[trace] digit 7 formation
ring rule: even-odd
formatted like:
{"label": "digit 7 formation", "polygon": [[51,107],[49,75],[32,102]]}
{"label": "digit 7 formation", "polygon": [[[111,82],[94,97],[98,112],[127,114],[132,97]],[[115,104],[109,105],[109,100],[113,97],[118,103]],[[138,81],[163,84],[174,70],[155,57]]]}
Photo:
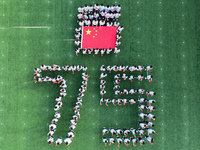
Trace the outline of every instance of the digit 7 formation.
{"label": "digit 7 formation", "polygon": [[[139,118],[138,125],[139,123],[139,128],[137,129],[132,127],[131,129],[125,129],[127,128],[122,129],[118,128],[117,129],[111,128],[107,129],[104,127],[102,131],[103,135],[103,141],[106,147],[108,142],[110,141],[109,146],[117,141],[119,148],[123,141],[126,146],[128,146],[132,142],[133,146],[136,147],[138,142],[142,147],[145,143],[145,139],[152,144],[153,144],[154,140],[153,139],[150,135],[155,133],[155,131],[149,127],[154,127],[154,123],[149,121],[152,120],[150,119],[155,120],[155,116],[150,113],[155,109],[155,107],[150,105],[156,101],[148,98],[150,97],[148,96],[152,96],[156,94],[155,92],[151,91],[146,91],[146,94],[147,98],[142,97],[142,99],[139,95],[138,100],[137,100],[139,104],[138,105],[139,112],[138,114]],[[117,98],[120,95],[137,94],[141,95],[145,94],[145,90],[143,89],[128,89],[130,90],[120,88],[120,85],[121,79],[126,80],[128,79],[131,83],[133,80],[137,80],[142,81],[144,77],[146,79],[150,82],[152,82],[153,77],[152,75],[148,75],[148,71],[152,72],[150,71],[154,68],[151,66],[147,66],[145,70],[146,70],[147,75],[145,77],[141,74],[136,76],[132,74],[131,73],[129,77],[126,73],[128,71],[132,72],[134,71],[138,71],[142,72],[144,68],[144,66],[109,66],[105,67],[103,64],[100,69],[102,72],[99,79],[101,79],[100,82],[100,95],[102,96],[101,100],[100,101],[100,105],[102,105],[103,101],[108,108],[108,104],[112,102],[115,107],[117,102],[118,106],[125,105],[128,103],[132,104],[131,105],[136,103],[136,100],[132,98],[128,100],[129,99],[123,98],[111,99],[103,97],[106,93],[105,88],[106,80],[101,80],[108,76],[107,71],[110,73],[113,71],[117,73],[114,77],[114,86],[113,90]],[[114,137],[112,136],[116,135],[116,141]],[[146,103],[149,105],[144,105],[144,103]],[[146,117],[148,117],[148,121],[147,122]],[[110,131],[110,137],[109,135],[108,137],[109,133]],[[107,136],[108,138],[104,137]]]}
{"label": "digit 7 formation", "polygon": [[46,141],[51,145],[54,141],[54,139],[58,139],[55,141],[56,145],[56,146],[61,144],[63,142],[63,138],[62,137],[56,138],[53,136],[56,130],[56,126],[61,116],[61,113],[58,111],[61,109],[62,105],[62,98],[66,96],[67,95],[66,90],[67,86],[67,82],[63,77],[59,75],[56,77],[51,77],[45,76],[47,77],[42,77],[42,71],[48,71],[46,70],[53,71],[61,71],[62,69],[65,71],[72,71],[74,75],[74,71],[83,71],[82,75],[82,79],[83,79],[81,87],[79,90],[80,93],[78,95],[76,104],[74,108],[74,115],[70,121],[71,123],[70,130],[67,135],[64,141],[67,147],[72,141],[74,136],[73,130],[75,129],[79,117],[80,120],[80,112],[79,114],[80,109],[82,106],[82,97],[85,95],[83,94],[86,90],[87,92],[87,85],[88,77],[89,77],[86,72],[87,68],[87,67],[79,65],[77,66],[71,65],[73,66],[64,66],[61,68],[60,66],[56,65],[51,66],[41,65],[41,67],[39,68],[35,68],[34,79],[35,79],[35,83],[40,82],[52,82],[55,84],[59,84],[61,88],[60,91],[60,96],[56,98],[56,101],[57,103],[54,108],[55,112],[54,119],[52,119],[51,123],[49,126],[49,131],[47,135],[49,136],[49,139]]}

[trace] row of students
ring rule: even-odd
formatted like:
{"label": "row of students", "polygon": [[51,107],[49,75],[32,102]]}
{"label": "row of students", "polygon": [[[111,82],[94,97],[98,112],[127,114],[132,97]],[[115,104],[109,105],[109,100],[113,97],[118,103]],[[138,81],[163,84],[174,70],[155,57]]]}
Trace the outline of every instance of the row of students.
{"label": "row of students", "polygon": [[80,27],[89,26],[102,26],[113,27],[117,27],[117,33],[120,34],[121,34],[121,33],[124,28],[124,27],[119,25],[121,24],[117,21],[115,20],[118,20],[119,16],[119,14],[113,15],[114,18],[113,19],[109,18],[111,16],[108,16],[108,19],[106,15],[105,18],[107,19],[101,19],[105,17],[100,17],[102,18],[98,20],[93,18],[93,19],[88,18],[87,15],[84,15],[84,18],[81,18],[77,20],[78,23]]}
{"label": "row of students", "polygon": [[41,65],[40,67],[41,69],[37,68],[34,70],[38,70],[39,69],[41,73],[41,70],[42,70],[45,71],[49,70],[50,71],[61,71],[63,69],[65,71],[77,71],[75,70],[79,71],[83,70],[81,71],[87,71],[87,67],[86,66],[76,65],[78,66],[74,65],[68,66],[70,65],[59,67],[61,66],[57,65],[54,64],[53,66]]}
{"label": "row of students", "polygon": [[105,103],[105,104],[107,107],[109,103],[111,103],[115,106],[116,106],[116,102],[120,107],[123,103],[125,105],[127,103],[133,104],[136,103],[136,100],[132,99],[127,100],[129,99],[109,99],[101,98],[100,100],[100,104],[101,106],[104,101]]}
{"label": "row of students", "polygon": [[[120,13],[111,13],[113,12],[109,13],[108,11],[108,13],[104,11],[103,11],[100,13],[95,12],[92,14],[86,14],[78,13],[77,18],[78,16],[78,18],[77,22],[84,21],[86,22],[87,21],[93,22],[94,21],[104,22],[105,25],[105,22],[104,21],[106,20],[110,22],[110,23],[114,23],[110,21],[113,21],[117,23],[114,24],[118,26],[120,24],[117,21],[118,19],[121,15]],[[98,24],[101,25],[101,23]],[[79,24],[80,26],[80,23]]]}
{"label": "row of students", "polygon": [[134,71],[138,71],[142,72],[143,69],[144,71],[144,69],[148,71],[151,71],[153,68],[153,66],[147,66],[146,68],[143,66],[123,66],[125,65],[120,66],[116,65],[112,66],[107,66],[106,68],[103,64],[100,68],[100,71],[109,71],[110,74],[112,72],[110,71],[115,71],[115,72],[119,71],[126,72],[124,71],[129,71],[133,72]]}
{"label": "row of students", "polygon": [[[143,89],[134,89],[126,90],[128,89],[123,89],[123,91],[115,90],[115,95],[120,95],[127,94],[125,95],[130,94],[139,93],[140,94],[144,94],[145,90]],[[156,95],[156,93],[152,91],[146,91],[146,95],[149,96],[150,95],[151,96]],[[114,89],[117,85],[116,84],[120,83],[116,80],[114,82],[115,84]]]}
{"label": "row of students", "polygon": [[116,47],[114,48],[116,49],[110,49],[112,48],[106,49],[97,49],[99,48],[95,49],[90,49],[92,48],[86,49],[82,49],[78,47],[78,48],[75,49],[75,52],[78,57],[78,55],[81,51],[83,55],[84,54],[86,55],[91,54],[95,54],[96,55],[101,54],[101,58],[104,54],[109,54],[113,51],[116,55],[117,54],[120,52],[120,49]]}
{"label": "row of students", "polygon": [[146,114],[142,112],[143,113],[138,113],[138,115],[142,120],[143,118],[143,120],[147,117],[149,121],[151,120],[155,120],[156,118],[153,114],[149,113],[146,113]]}
{"label": "row of students", "polygon": [[142,81],[143,78],[148,79],[150,83],[152,81],[153,77],[152,75],[148,75],[145,77],[144,78],[143,74],[136,76],[130,75],[129,77],[127,74],[123,73],[122,76],[120,74],[116,74],[114,77],[114,79],[120,79],[120,77],[125,80],[128,79],[132,82],[134,81],[132,80],[137,78],[139,81]]}
{"label": "row of students", "polygon": [[104,127],[102,131],[103,136],[105,136],[105,134],[111,133],[113,137],[115,135],[117,135],[118,136],[122,134],[127,137],[128,135],[136,137],[136,136],[138,133],[140,137],[141,136],[146,135],[146,131],[148,135],[149,136],[156,133],[155,130],[148,128],[150,127],[154,127],[154,124],[151,122],[146,121],[144,124],[142,121],[139,121],[138,123],[140,127],[141,128],[135,129],[134,128],[128,129],[124,128],[123,130],[119,128],[115,129],[113,128],[109,128],[109,130]]}
{"label": "row of students", "polygon": [[108,13],[111,12],[115,13],[119,13],[121,9],[121,6],[120,5],[114,6],[116,5],[108,6],[110,5],[104,6],[103,4],[99,5],[100,4],[96,4],[93,6],[94,5],[90,5],[88,6],[87,4],[83,6],[81,6],[78,8],[78,12],[83,14],[84,12],[84,14],[96,12],[102,12],[104,11]]}
{"label": "row of students", "polygon": [[[111,103],[115,106],[116,106],[116,102],[120,107],[123,103],[124,106],[126,103],[135,104],[136,102],[136,100],[134,99],[128,99],[130,100],[126,99],[109,99],[101,98],[100,101],[100,105],[105,102],[105,104],[107,107],[109,103]],[[147,102],[149,107],[150,106],[152,105],[150,104],[157,102],[154,100],[149,99],[151,100],[149,100],[145,98],[138,98],[138,102],[142,103]]]}
{"label": "row of students", "polygon": [[[120,149],[120,145],[124,142],[125,145],[128,146],[129,146],[129,145],[132,141],[133,146],[136,147],[138,142],[139,142],[141,146],[144,146],[145,142],[144,138],[140,137],[135,138],[131,137],[129,138],[125,137],[121,138],[118,136],[115,138],[114,138],[110,136],[108,139],[104,137],[102,139],[105,144],[106,147],[109,142],[109,147],[112,143],[113,145],[117,140],[118,146]],[[153,144],[154,140],[153,138],[148,136],[144,136],[149,143]]]}

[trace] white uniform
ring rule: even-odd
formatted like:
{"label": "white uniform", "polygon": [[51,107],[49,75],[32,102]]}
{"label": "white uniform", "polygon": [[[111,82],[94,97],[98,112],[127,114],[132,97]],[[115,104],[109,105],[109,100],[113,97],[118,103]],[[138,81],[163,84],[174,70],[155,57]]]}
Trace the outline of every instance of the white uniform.
{"label": "white uniform", "polygon": [[71,125],[69,128],[73,130],[74,129],[77,127],[75,125]]}
{"label": "white uniform", "polygon": [[57,111],[61,108],[60,107],[59,105],[55,105],[54,110]]}
{"label": "white uniform", "polygon": [[137,100],[141,103],[145,102],[145,98],[140,98]]}
{"label": "white uniform", "polygon": [[122,139],[121,138],[117,138],[117,142],[120,143],[122,142]]}
{"label": "white uniform", "polygon": [[115,93],[115,95],[119,95],[120,93],[120,91],[116,90]]}
{"label": "white uniform", "polygon": [[79,26],[82,26],[80,27],[84,26],[84,21],[80,21],[79,24]]}
{"label": "white uniform", "polygon": [[72,138],[74,137],[74,133],[70,131],[69,133],[68,131],[68,136]]}
{"label": "white uniform", "polygon": [[153,139],[152,137],[146,137],[147,141],[149,141],[151,143]]}
{"label": "white uniform", "polygon": [[139,113],[139,115],[142,119],[143,118],[146,116],[144,113]]}
{"label": "white uniform", "polygon": [[133,104],[137,102],[133,99],[129,99],[129,101],[132,105]]}
{"label": "white uniform", "polygon": [[62,97],[59,97],[55,99],[57,100],[55,101],[60,102],[62,99]]}
{"label": "white uniform", "polygon": [[142,123],[139,124],[141,128],[146,128],[146,124]]}
{"label": "white uniform", "polygon": [[110,128],[110,131],[112,134],[117,132],[112,128],[111,130]]}
{"label": "white uniform", "polygon": [[55,117],[52,121],[56,123],[58,122],[58,119],[56,118]]}
{"label": "white uniform", "polygon": [[51,137],[46,141],[49,142],[53,143],[54,142],[54,138]]}
{"label": "white uniform", "polygon": [[147,129],[148,133],[148,134],[152,134],[156,132],[155,131],[151,129]]}
{"label": "white uniform", "polygon": [[150,70],[154,68],[150,66],[149,66],[147,66],[145,70],[149,71]]}
{"label": "white uniform", "polygon": [[61,114],[60,113],[56,113],[54,116],[54,117],[59,119],[61,116]]}
{"label": "white uniform", "polygon": [[52,136],[53,135],[55,131],[50,130],[47,135],[50,136]]}
{"label": "white uniform", "polygon": [[153,96],[155,94],[153,93],[155,92],[151,91],[150,90],[149,95]]}
{"label": "white uniform", "polygon": [[157,101],[153,100],[148,100],[148,103],[155,103]]}
{"label": "white uniform", "polygon": [[136,133],[136,129],[130,129],[130,130],[134,136]]}
{"label": "white uniform", "polygon": [[117,27],[118,27],[120,23],[118,22],[114,22],[114,26]]}
{"label": "white uniform", "polygon": [[145,90],[143,89],[138,89],[138,92],[141,94],[143,94]]}
{"label": "white uniform", "polygon": [[101,26],[105,25],[105,21],[104,20],[100,20],[99,23],[100,27]]}
{"label": "white uniform", "polygon": [[146,115],[151,119],[155,120],[154,117],[154,115],[150,114]]}
{"label": "white uniform", "polygon": [[67,138],[63,141],[66,143],[68,143],[68,145],[73,141],[69,138]]}
{"label": "white uniform", "polygon": [[148,75],[144,78],[150,80],[151,79],[151,75]]}
{"label": "white uniform", "polygon": [[116,46],[114,52],[116,54],[120,52],[120,48],[119,50]]}
{"label": "white uniform", "polygon": [[102,131],[103,133],[104,134],[108,132],[108,130],[104,128]]}
{"label": "white uniform", "polygon": [[136,143],[137,139],[132,139],[132,142],[135,143]]}
{"label": "white uniform", "polygon": [[135,93],[135,91],[136,90],[132,89],[128,92],[131,94]]}
{"label": "white uniform", "polygon": [[56,140],[56,144],[59,144],[57,143],[61,144],[63,140],[61,139],[63,138],[60,138]]}
{"label": "white uniform", "polygon": [[129,78],[130,81],[131,79],[131,82],[134,78],[134,76],[132,74]]}
{"label": "white uniform", "polygon": [[111,49],[107,49],[106,52],[108,54],[113,50]]}
{"label": "white uniform", "polygon": [[79,13],[83,13],[83,8],[79,7],[78,10]]}
{"label": "white uniform", "polygon": [[138,108],[145,109],[147,107],[144,105],[139,105]]}
{"label": "white uniform", "polygon": [[106,143],[108,143],[108,140],[105,138],[103,138],[103,142]]}
{"label": "white uniform", "polygon": [[49,127],[51,129],[56,129],[56,125],[54,124],[50,124]]}
{"label": "white uniform", "polygon": [[[116,132],[119,134],[123,133],[124,132],[120,129],[116,129]],[[122,133],[120,133],[120,132],[121,132]]]}
{"label": "white uniform", "polygon": [[95,4],[94,7],[95,11],[99,10],[99,6]]}

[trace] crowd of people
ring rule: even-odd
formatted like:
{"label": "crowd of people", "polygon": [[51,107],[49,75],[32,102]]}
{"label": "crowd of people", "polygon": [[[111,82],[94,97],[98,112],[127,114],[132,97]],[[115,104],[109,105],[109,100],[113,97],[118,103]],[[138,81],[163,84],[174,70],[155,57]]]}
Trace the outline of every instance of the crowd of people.
{"label": "crowd of people", "polygon": [[133,72],[134,71],[138,71],[142,72],[142,70],[150,71],[150,73],[153,68],[153,66],[147,66],[146,68],[143,66],[123,66],[125,65],[120,66],[116,65],[112,66],[107,66],[106,68],[103,64],[100,68],[100,71],[109,71],[110,74],[112,70],[113,71],[116,71],[114,72],[121,71],[123,72],[128,71]]}
{"label": "crowd of people", "polygon": [[[147,113],[143,113],[144,108],[150,111],[155,110],[155,107],[150,104],[152,104],[156,102],[155,100],[149,100],[145,98],[138,98],[138,102],[141,103],[138,105],[138,107],[142,112],[140,113],[138,113],[138,115],[142,120],[141,119],[138,123],[139,127],[138,129],[131,128],[130,130],[125,128],[123,130],[119,128],[115,129],[113,128],[107,129],[104,127],[102,131],[103,137],[102,139],[105,144],[106,147],[109,142],[109,147],[112,143],[113,145],[116,141],[118,143],[118,147],[120,147],[120,144],[124,143],[127,147],[132,141],[132,143],[134,147],[137,146],[138,141],[142,147],[145,143],[145,139],[152,144],[153,144],[154,140],[150,135],[156,133],[155,130],[154,130],[150,128],[154,127],[154,123],[150,121],[152,120],[155,121],[155,117],[153,114]],[[107,138],[105,136],[110,133],[112,135]],[[143,104],[140,104],[145,102],[147,102],[148,105],[141,105]],[[147,117],[148,119],[148,121],[144,119]],[[115,136],[116,134],[116,137],[112,137]]]}
{"label": "crowd of people", "polygon": [[[137,142],[138,143],[143,146],[145,143],[145,139],[152,144],[153,144],[154,140],[150,135],[155,133],[154,129],[150,129],[150,127],[154,127],[154,124],[149,121],[154,120],[155,120],[155,116],[153,114],[149,113],[143,113],[145,109],[147,112],[151,112],[155,110],[155,107],[151,105],[156,102],[155,100],[151,99],[143,98],[139,97],[137,100],[139,105],[138,104],[139,111],[138,115],[141,119],[138,123],[140,128],[136,129],[132,128],[130,130],[125,128],[123,130],[118,128],[117,129],[111,128],[109,129],[103,128],[102,133],[103,133],[103,137],[102,139],[105,144],[106,147],[109,142],[109,146],[110,145],[116,142],[118,143],[118,148],[123,142],[127,147],[132,141],[133,145],[133,146],[137,146]],[[146,91],[146,93],[144,89],[129,89],[131,90],[124,89],[123,91],[119,91],[120,85],[120,77],[124,80],[129,79],[132,83],[132,80],[136,78],[140,81],[144,78],[149,80],[151,83],[153,76],[148,74],[145,78],[142,74],[135,77],[133,75],[129,76],[124,73],[123,72],[122,76],[120,74],[116,74],[114,77],[114,82],[113,80],[114,85],[115,95],[128,94],[138,93],[142,94],[146,94],[146,96],[152,96],[156,95],[156,93],[152,91]],[[107,77],[107,73],[103,71],[109,71],[110,74],[112,70],[113,71],[118,72],[118,71],[122,72],[131,71],[131,72],[135,71],[139,71],[142,72],[142,70],[150,71],[154,68],[151,66],[147,66],[146,68],[143,66],[109,66],[105,67],[103,64],[100,69],[102,72],[100,75],[100,94],[103,96],[107,92],[103,89],[105,89],[105,85],[106,81],[101,79]],[[110,103],[112,103],[115,107],[117,102],[118,106],[125,105],[128,103],[131,104],[135,104],[136,100],[135,99],[109,99],[101,98],[100,100],[100,104],[101,106],[104,101],[106,106]],[[105,135],[109,133],[113,135],[106,138]],[[144,103],[148,103],[145,106]],[[144,119],[148,118],[148,121]],[[124,135],[121,138],[120,135]],[[113,136],[116,135],[115,139]]]}
{"label": "crowd of people", "polygon": [[70,119],[71,124],[69,128],[71,130],[67,133],[67,137],[63,140],[60,136],[55,142],[57,147],[59,145],[64,141],[67,147],[72,141],[74,136],[74,132],[73,131],[76,127],[76,125],[79,118],[80,120],[80,109],[82,106],[82,97],[85,95],[83,94],[87,89],[87,82],[89,77],[85,71],[87,70],[87,67],[79,65],[77,66],[71,65],[73,66],[65,66],[61,67],[57,65],[49,66],[43,65],[42,64],[40,68],[35,68],[34,79],[35,79],[35,83],[38,82],[46,82],[51,81],[54,83],[60,84],[61,89],[60,90],[60,96],[55,99],[57,103],[54,108],[55,112],[54,119],[52,119],[51,123],[49,126],[49,131],[47,135],[49,136],[49,139],[46,141],[51,145],[54,141],[54,134],[56,130],[57,123],[61,116],[61,113],[58,111],[61,109],[62,105],[62,98],[66,96],[67,95],[66,90],[67,86],[66,81],[62,76],[58,75],[57,77],[53,77],[51,78],[47,76],[44,78],[42,78],[42,76],[41,72],[44,71],[48,70],[53,71],[61,71],[62,69],[66,71],[73,71],[77,70],[78,71],[82,70],[84,71],[82,74],[82,79],[83,79],[81,87],[79,90],[79,94],[78,95],[76,104],[74,108],[74,114],[71,120]]}
{"label": "crowd of people", "polygon": [[[115,95],[132,94],[136,93],[143,94],[144,94],[145,90],[143,89],[129,89],[131,90],[124,89],[121,91],[119,91],[120,85],[119,85],[121,80],[119,79],[121,78],[124,80],[129,79],[132,83],[133,81],[133,79],[137,79],[142,82],[143,78],[148,79],[150,83],[154,77],[152,75],[148,75],[145,77],[144,78],[143,74],[136,76],[130,75],[129,77],[127,74],[123,73],[122,76],[120,74],[116,74],[114,77],[114,82],[113,80],[114,86],[113,90],[115,91]],[[107,77],[107,73],[103,72],[105,71],[109,71],[110,74],[112,72],[110,71],[121,72],[130,71],[132,72],[137,70],[141,72],[144,68],[144,66],[116,66],[118,65],[113,66],[109,66],[105,67],[103,64],[100,68],[100,72],[101,70],[102,72],[99,79],[101,79],[100,82],[100,95],[103,97],[104,94],[106,94],[105,88],[106,80],[103,80],[103,78]],[[122,101],[123,101],[124,104],[130,102],[126,99],[111,99],[113,100],[107,99],[101,99],[100,102],[101,105],[101,102],[106,102],[106,104],[108,107],[107,103],[113,102],[113,105],[117,101],[119,106]],[[156,94],[155,92],[151,91],[146,91],[147,96],[152,96]],[[145,70],[150,71],[154,68],[151,66],[147,66]],[[130,103],[132,103],[131,101]]]}
{"label": "crowd of people", "polygon": [[[116,129],[113,128],[107,129],[104,127],[102,131],[103,137],[102,139],[105,144],[106,147],[109,142],[109,147],[112,143],[113,145],[116,141],[118,143],[118,147],[120,147],[120,143],[121,145],[124,141],[124,143],[127,147],[132,141],[132,143],[134,147],[137,146],[138,141],[142,147],[145,143],[145,139],[152,144],[153,144],[154,140],[150,135],[155,133],[155,130],[148,128],[150,127],[154,127],[154,125],[152,122],[146,121],[144,123],[140,121],[138,123],[140,127],[141,128],[135,129],[134,128],[128,129],[125,128],[123,129],[118,128]],[[105,136],[106,134],[110,134],[109,133],[112,135],[107,138]],[[112,137],[115,136],[117,137]]]}
{"label": "crowd of people", "polygon": [[[107,5],[107,6],[95,4],[94,6],[90,5],[90,6],[86,5],[83,7],[84,6],[80,6],[78,9],[78,16],[77,14],[78,19],[77,22],[78,22],[80,27],[78,27],[74,30],[76,31],[75,35],[76,41],[75,39],[75,44],[77,47],[75,50],[77,57],[81,50],[83,54],[93,54],[91,53],[97,54],[101,54],[102,57],[105,54],[109,54],[113,51],[116,54],[120,52],[120,49],[116,46],[118,46],[122,43],[120,41],[121,37],[121,33],[124,28],[122,25],[121,27],[119,21],[118,23],[118,19],[121,15],[120,13],[121,7],[120,5],[114,6],[116,5],[111,6]],[[94,49],[88,48],[90,49],[81,49],[81,45],[82,27],[84,26],[112,26],[117,27],[117,33],[116,38],[115,49],[107,48],[109,49],[99,49],[98,47]]]}

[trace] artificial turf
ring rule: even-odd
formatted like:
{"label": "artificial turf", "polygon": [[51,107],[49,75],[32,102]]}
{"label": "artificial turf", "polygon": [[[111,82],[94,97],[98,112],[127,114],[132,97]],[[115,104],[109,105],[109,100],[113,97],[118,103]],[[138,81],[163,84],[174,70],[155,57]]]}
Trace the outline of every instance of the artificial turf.
{"label": "artificial turf", "polygon": [[[147,143],[143,147],[138,145],[135,149],[182,150],[198,150],[200,146],[198,141],[199,125],[198,117],[199,109],[198,99],[200,94],[198,81],[199,73],[199,42],[200,24],[199,20],[200,14],[200,2],[196,0],[156,0],[152,1],[146,0],[121,0],[110,1],[102,0],[101,2],[96,0],[91,1],[87,0],[83,1],[62,0],[56,1],[45,0],[41,1],[37,0],[1,0],[0,5],[0,88],[0,149],[5,150],[11,150],[16,149],[20,150],[55,149],[66,149],[64,143],[58,147],[46,143],[48,129],[48,125],[53,118],[55,101],[54,99],[59,95],[59,86],[51,83],[34,83],[33,77],[34,69],[42,64],[49,65],[87,65],[90,77],[88,83],[88,89],[83,99],[83,106],[80,111],[81,117],[75,130],[75,137],[73,141],[67,149],[75,150],[114,149],[118,149],[117,144],[105,147],[102,141],[102,127],[128,127],[137,126],[138,112],[137,106],[128,105],[119,107],[99,105],[100,96],[99,91],[99,77],[100,73],[99,69],[101,65],[152,65],[154,68],[151,74],[155,77],[152,82],[144,81],[135,83],[136,88],[142,88],[155,91],[157,95],[153,97],[156,101],[155,105],[156,111],[152,113],[156,116],[155,126],[156,134],[152,136],[155,140],[154,145]],[[119,23],[124,26],[120,47],[121,51],[118,55],[111,54],[102,57],[98,56],[75,55],[74,37],[77,17],[77,9],[80,5],[102,3],[105,5],[120,4],[122,8]],[[61,110],[62,116],[58,123],[58,127],[55,136],[66,136],[69,125],[69,120],[72,115],[72,109],[75,104],[79,86],[81,85],[81,80],[80,73],[76,72],[74,75],[63,71],[61,75],[68,80],[67,95],[63,100],[63,106]],[[122,149],[133,149],[132,145],[127,147],[123,144]],[[60,73],[44,72],[45,75],[53,75]],[[45,27],[43,28],[20,28],[23,27],[37,27]],[[114,77],[110,76],[107,81],[112,81]],[[111,90],[106,93],[114,92]]]}

